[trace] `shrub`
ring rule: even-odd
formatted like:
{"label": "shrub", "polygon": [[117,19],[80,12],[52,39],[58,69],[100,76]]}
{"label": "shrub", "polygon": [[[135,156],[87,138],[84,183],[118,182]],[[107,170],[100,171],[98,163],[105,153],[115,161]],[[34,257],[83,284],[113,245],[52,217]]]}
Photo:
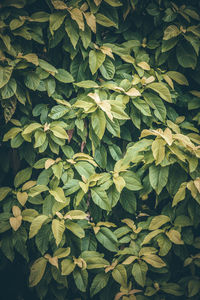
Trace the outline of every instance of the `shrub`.
{"label": "shrub", "polygon": [[[73,0],[69,1],[5,0],[0,3],[0,97],[1,104],[0,181],[0,251],[2,280],[6,296],[2,299],[36,299],[36,291],[38,299],[58,299],[143,300],[200,299],[200,278],[199,274],[200,260],[200,179],[199,175],[200,141],[199,129],[200,117],[200,78],[199,48],[200,44],[199,1],[135,0]],[[12,284],[14,296],[9,294]]]}

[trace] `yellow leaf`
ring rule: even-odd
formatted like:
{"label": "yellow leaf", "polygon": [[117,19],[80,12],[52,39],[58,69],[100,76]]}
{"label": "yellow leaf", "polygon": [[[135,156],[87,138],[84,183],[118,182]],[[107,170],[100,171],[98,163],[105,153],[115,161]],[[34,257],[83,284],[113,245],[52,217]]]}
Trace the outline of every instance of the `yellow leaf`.
{"label": "yellow leaf", "polygon": [[173,90],[174,90],[174,86],[173,82],[170,77],[166,74],[164,74],[163,77],[164,79]]}
{"label": "yellow leaf", "polygon": [[166,234],[171,241],[175,244],[180,245],[184,244],[184,243],[181,239],[181,235],[177,230],[171,229],[167,232],[166,233]]}
{"label": "yellow leaf", "polygon": [[146,71],[150,70],[150,68],[149,64],[143,61],[144,62],[137,63],[139,64],[136,64],[144,70],[148,70]]}
{"label": "yellow leaf", "polygon": [[156,165],[160,164],[163,160],[165,156],[165,147],[166,141],[159,138],[156,138],[152,144],[152,150],[154,158],[156,162]]}
{"label": "yellow leaf", "polygon": [[114,57],[112,53],[112,49],[106,46],[101,46],[100,49],[103,53],[107,55],[113,59],[114,59]]}
{"label": "yellow leaf", "polygon": [[134,97],[141,96],[141,94],[136,88],[132,88],[126,92],[124,93],[127,95],[131,97],[134,96]]}
{"label": "yellow leaf", "polygon": [[113,181],[115,185],[118,192],[121,193],[121,192],[126,185],[126,183],[123,177],[118,175],[117,177],[113,177]]}
{"label": "yellow leaf", "polygon": [[198,178],[194,180],[194,184],[200,194],[200,177],[198,177]]}
{"label": "yellow leaf", "polygon": [[13,206],[12,208],[12,212],[15,217],[17,217],[21,215],[21,209],[17,206]]}
{"label": "yellow leaf", "polygon": [[22,220],[22,216],[21,215],[17,217],[10,217],[9,222],[10,220],[10,224],[14,231],[17,231],[20,226],[21,226]]}
{"label": "yellow leaf", "polygon": [[79,30],[80,28],[83,32],[84,30],[84,22],[83,15],[80,9],[76,8],[73,9],[69,11],[73,20],[76,21],[77,25],[78,23]]}
{"label": "yellow leaf", "polygon": [[25,192],[17,192],[17,198],[19,202],[22,206],[24,206],[28,198],[28,194]]}
{"label": "yellow leaf", "polygon": [[22,187],[22,191],[23,191],[27,190],[36,185],[37,182],[35,181],[29,181],[25,183]]}
{"label": "yellow leaf", "polygon": [[96,33],[96,20],[95,16],[91,13],[89,12],[85,12],[84,14],[87,24],[94,33]]}
{"label": "yellow leaf", "polygon": [[156,268],[162,268],[166,266],[166,263],[158,256],[154,254],[149,254],[144,256],[141,258],[149,264]]}
{"label": "yellow leaf", "polygon": [[51,159],[47,159],[45,162],[45,169],[47,169],[52,166],[55,162],[55,160]]}

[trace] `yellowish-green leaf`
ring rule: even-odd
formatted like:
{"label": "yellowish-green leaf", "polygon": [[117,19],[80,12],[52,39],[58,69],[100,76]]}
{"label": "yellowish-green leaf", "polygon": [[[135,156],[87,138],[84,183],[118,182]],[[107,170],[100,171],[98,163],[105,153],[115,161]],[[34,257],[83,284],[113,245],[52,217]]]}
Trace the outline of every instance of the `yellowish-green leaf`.
{"label": "yellowish-green leaf", "polygon": [[47,262],[48,261],[44,258],[42,257],[38,259],[33,263],[33,264],[31,268],[29,279],[29,287],[33,287],[37,285],[39,283],[43,276],[46,268]]}
{"label": "yellowish-green leaf", "polygon": [[54,219],[52,222],[52,230],[54,237],[56,241],[56,243],[57,247],[60,243],[62,239],[63,234],[65,230],[65,227],[64,220],[62,220]]}
{"label": "yellowish-green leaf", "polygon": [[157,215],[159,216],[155,216],[152,220],[149,226],[149,230],[155,230],[159,228],[163,225],[169,222],[170,222],[170,218],[168,216],[164,215]]}

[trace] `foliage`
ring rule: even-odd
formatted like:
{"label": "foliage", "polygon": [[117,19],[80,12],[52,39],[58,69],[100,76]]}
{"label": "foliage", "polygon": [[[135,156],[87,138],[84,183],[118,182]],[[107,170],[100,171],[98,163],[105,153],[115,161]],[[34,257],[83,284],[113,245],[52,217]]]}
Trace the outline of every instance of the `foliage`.
{"label": "foliage", "polygon": [[[0,167],[0,233],[1,271],[3,275],[12,261],[13,265],[19,260],[25,273],[29,275],[28,288],[36,291],[39,299],[66,299],[135,300],[199,299],[200,295],[200,179],[199,175],[200,141],[199,129],[200,117],[200,62],[199,58],[200,36],[199,1],[138,0],[51,0],[3,0],[0,5],[0,98],[1,104]],[[14,298],[26,296],[18,291]]]}

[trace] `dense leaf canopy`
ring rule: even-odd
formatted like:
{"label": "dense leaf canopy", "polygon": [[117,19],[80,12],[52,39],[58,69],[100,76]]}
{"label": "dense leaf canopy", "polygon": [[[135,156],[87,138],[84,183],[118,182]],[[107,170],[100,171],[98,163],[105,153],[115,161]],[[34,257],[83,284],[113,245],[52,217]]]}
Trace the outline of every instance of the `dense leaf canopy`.
{"label": "dense leaf canopy", "polygon": [[6,295],[2,300],[14,299],[67,300],[83,299],[118,300],[162,300],[183,299],[200,300],[200,168],[199,164],[200,152],[200,62],[199,58],[200,38],[200,4],[198,0],[171,1],[166,0],[4,0],[0,4],[0,213],[0,265],[1,279]]}

